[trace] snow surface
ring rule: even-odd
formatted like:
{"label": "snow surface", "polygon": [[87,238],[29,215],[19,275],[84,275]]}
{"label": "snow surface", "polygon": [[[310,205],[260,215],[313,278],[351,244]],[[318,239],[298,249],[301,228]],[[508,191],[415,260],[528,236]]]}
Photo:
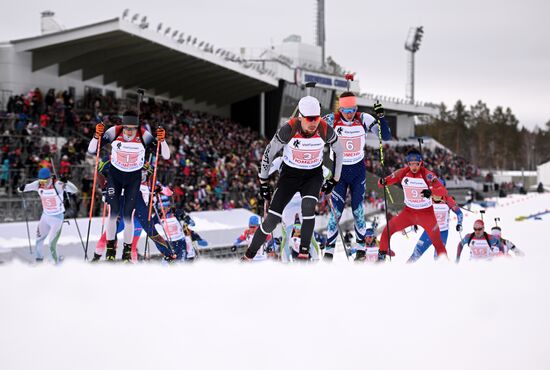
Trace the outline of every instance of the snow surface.
{"label": "snow surface", "polygon": [[[550,369],[550,363],[550,294],[549,245],[543,234],[550,225],[548,218],[516,222],[514,217],[535,213],[550,207],[550,194],[509,197],[495,209],[487,209],[486,222],[492,226],[494,217],[500,217],[504,237],[509,238],[527,254],[524,258],[503,258],[487,263],[469,263],[466,249],[462,264],[441,261],[435,264],[428,254],[416,265],[404,264],[420,234],[399,235],[391,239],[397,255],[392,262],[381,265],[349,264],[340,252],[332,265],[282,265],[268,262],[251,264],[201,261],[193,265],[164,266],[155,264],[125,265],[91,265],[71,260],[59,267],[48,265],[30,267],[17,261],[0,267],[0,369],[10,369],[336,369]],[[453,260],[458,237],[453,230],[447,246]],[[469,214],[465,219],[465,229],[470,230],[477,215]]]}

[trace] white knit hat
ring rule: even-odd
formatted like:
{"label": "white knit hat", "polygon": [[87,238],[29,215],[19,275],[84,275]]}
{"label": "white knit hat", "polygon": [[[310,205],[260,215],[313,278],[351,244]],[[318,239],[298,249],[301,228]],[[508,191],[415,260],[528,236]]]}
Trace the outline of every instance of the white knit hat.
{"label": "white knit hat", "polygon": [[300,114],[305,117],[312,116],[320,116],[320,104],[318,100],[314,97],[310,96],[304,96],[306,97],[301,98],[298,105]]}

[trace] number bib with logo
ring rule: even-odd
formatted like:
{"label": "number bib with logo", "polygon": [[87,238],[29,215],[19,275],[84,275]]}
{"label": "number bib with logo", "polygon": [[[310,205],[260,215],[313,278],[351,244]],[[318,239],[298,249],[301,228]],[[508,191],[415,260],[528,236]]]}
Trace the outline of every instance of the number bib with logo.
{"label": "number bib with logo", "polygon": [[343,165],[351,165],[360,162],[364,157],[365,137],[366,133],[363,125],[356,121],[351,125],[346,125],[340,122],[335,124],[334,129],[339,137],[339,141],[343,149]]}
{"label": "number bib with logo", "polygon": [[432,202],[431,198],[424,198],[421,192],[425,189],[429,189],[427,185],[423,178],[404,177],[401,182],[403,188],[404,194],[404,201],[405,205],[413,209],[424,209],[432,206]]}
{"label": "number bib with logo", "polygon": [[449,212],[450,208],[447,204],[439,203],[433,203],[434,213],[436,217],[440,231],[445,231],[449,229]]}
{"label": "number bib with logo", "polygon": [[472,239],[470,243],[470,253],[471,259],[490,259],[493,255],[491,247],[488,244],[484,237],[483,239]]}
{"label": "number bib with logo", "polygon": [[176,218],[172,216],[167,218],[166,222],[165,223],[163,219],[161,222],[162,226],[165,230],[168,235],[169,239],[172,241],[177,241],[185,238],[185,236],[182,229],[180,224]]}
{"label": "number bib with logo", "polygon": [[111,159],[111,164],[120,171],[127,172],[133,172],[141,169],[144,165],[145,153],[146,151],[142,143],[138,141],[125,142],[118,139],[112,142]]}
{"label": "number bib with logo", "polygon": [[64,207],[62,202],[55,189],[51,188],[52,189],[39,189],[38,193],[41,199],[44,214],[49,215],[56,215],[60,214],[64,212]]}
{"label": "number bib with logo", "polygon": [[319,167],[321,165],[323,158],[323,151],[325,143],[321,137],[317,133],[313,136],[309,138],[305,138],[297,133],[285,146],[283,150],[283,159],[284,163],[291,167],[301,169],[311,169]]}
{"label": "number bib with logo", "polygon": [[366,254],[366,261],[369,262],[377,262],[378,260],[379,247],[367,247],[365,252]]}

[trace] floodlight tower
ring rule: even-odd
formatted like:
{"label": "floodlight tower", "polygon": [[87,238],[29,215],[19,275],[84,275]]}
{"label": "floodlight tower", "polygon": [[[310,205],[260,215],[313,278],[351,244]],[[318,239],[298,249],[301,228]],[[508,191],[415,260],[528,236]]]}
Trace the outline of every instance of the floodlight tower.
{"label": "floodlight tower", "polygon": [[408,79],[406,91],[406,98],[412,103],[414,103],[414,94],[415,86],[414,82],[415,66],[415,54],[419,49],[421,40],[423,36],[423,25],[418,27],[413,27],[409,29],[409,33],[405,44],[405,48],[408,52]]}
{"label": "floodlight tower", "polygon": [[325,0],[317,0],[316,28],[316,45],[321,47],[322,53],[322,60],[321,65],[324,66],[325,64],[325,43],[326,39],[325,34]]}

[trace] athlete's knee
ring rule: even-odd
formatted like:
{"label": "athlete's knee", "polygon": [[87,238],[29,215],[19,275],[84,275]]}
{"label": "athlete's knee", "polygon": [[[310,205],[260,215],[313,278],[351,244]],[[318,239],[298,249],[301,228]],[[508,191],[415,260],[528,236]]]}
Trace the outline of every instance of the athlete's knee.
{"label": "athlete's knee", "polygon": [[267,216],[260,226],[260,230],[266,235],[272,232],[276,227],[281,220],[281,214],[271,210],[269,210]]}
{"label": "athlete's knee", "polygon": [[302,200],[302,215],[304,220],[310,219],[315,217],[315,208],[318,200],[316,197],[312,196],[304,196]]}

